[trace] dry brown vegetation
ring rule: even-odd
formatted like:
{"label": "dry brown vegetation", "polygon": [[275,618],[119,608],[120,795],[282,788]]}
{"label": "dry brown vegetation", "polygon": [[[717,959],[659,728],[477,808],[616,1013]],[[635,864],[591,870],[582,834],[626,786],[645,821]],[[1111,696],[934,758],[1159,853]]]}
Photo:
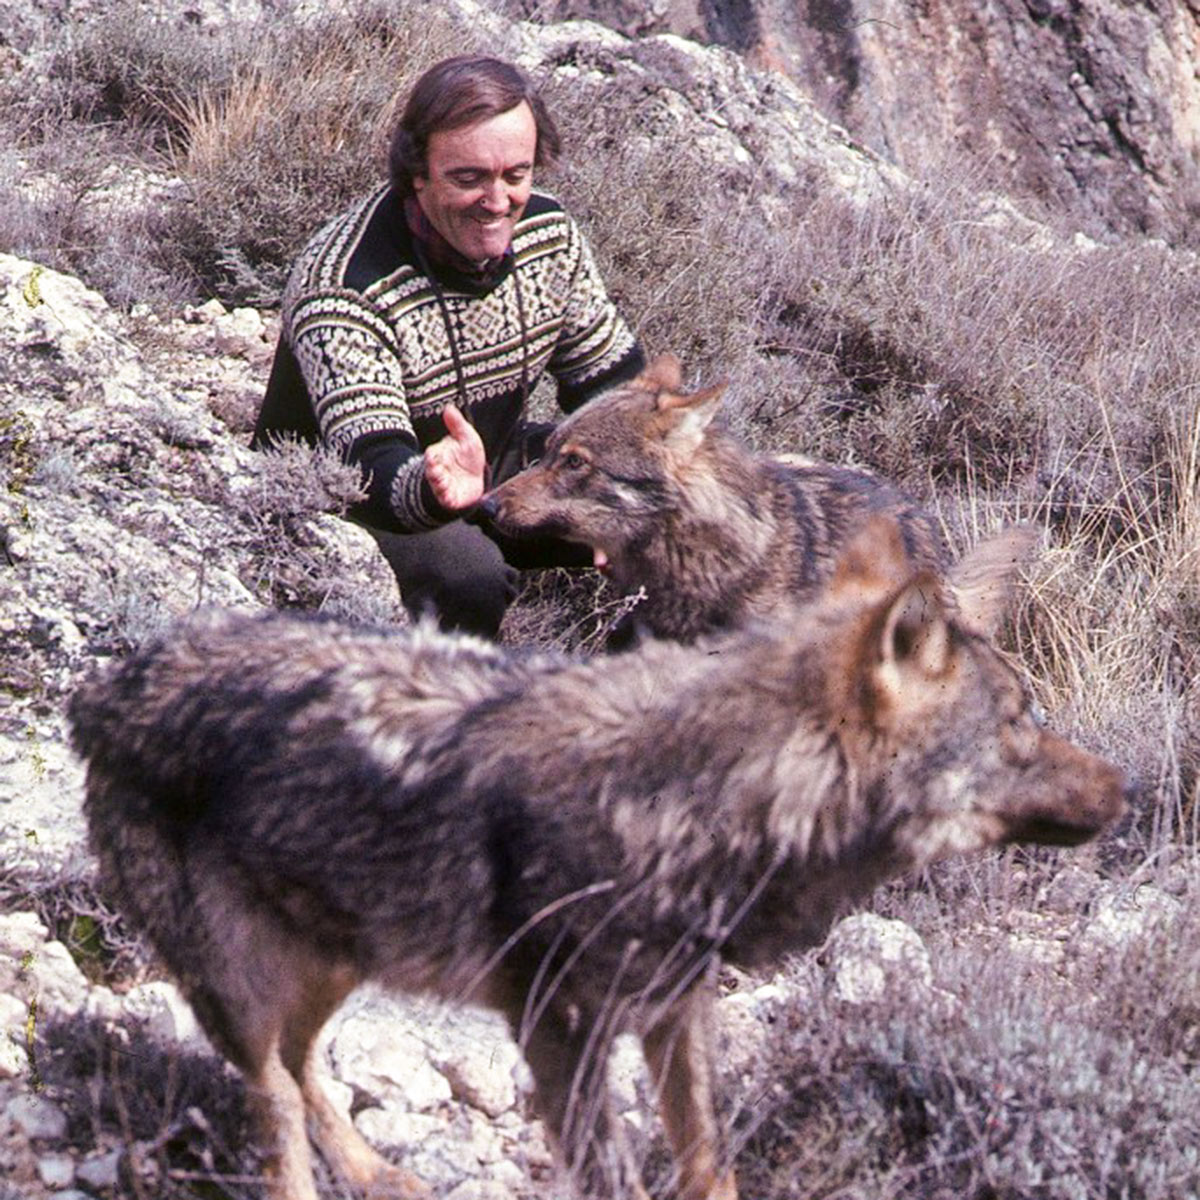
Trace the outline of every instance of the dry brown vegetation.
{"label": "dry brown vegetation", "polygon": [[[884,1010],[790,1009],[778,1023],[774,1054],[738,1115],[748,1196],[997,1200],[1171,1200],[1200,1193],[1195,1067],[1200,1016],[1200,931],[1192,914],[1200,819],[1200,277],[1193,255],[1158,244],[1077,245],[981,202],[968,179],[933,178],[871,205],[812,186],[773,227],[760,220],[754,174],[705,160],[691,144],[672,138],[655,90],[578,91],[561,82],[550,89],[568,152],[551,183],[589,230],[611,286],[648,348],[678,352],[696,380],[730,375],[729,422],[757,445],[867,464],[901,481],[934,504],[957,548],[1008,521],[1031,520],[1046,530],[1025,597],[1005,635],[1053,723],[1126,765],[1139,781],[1138,811],[1087,863],[1092,886],[1070,906],[1048,909],[1069,951],[1098,895],[1153,882],[1182,902],[1179,919],[1124,953],[1048,970],[981,934],[1013,912],[1043,908],[1069,856],[1018,853],[944,871],[879,897],[880,907],[916,925],[934,950],[939,985],[958,1000],[944,1012],[900,995]],[[397,93],[422,66],[470,40],[428,5],[379,3],[302,28],[286,21],[230,36],[163,28],[118,7],[81,25],[55,57],[42,95],[0,83],[0,129],[40,186],[8,191],[0,209],[0,241],[16,252],[77,273],[121,307],[217,296],[230,303],[274,303],[290,258],[316,226],[381,176],[381,140]],[[587,645],[617,600],[589,581],[564,588],[536,578],[508,630],[513,639]],[[284,519],[269,497],[246,520],[270,531]],[[149,205],[130,197],[131,178],[157,190]]]}

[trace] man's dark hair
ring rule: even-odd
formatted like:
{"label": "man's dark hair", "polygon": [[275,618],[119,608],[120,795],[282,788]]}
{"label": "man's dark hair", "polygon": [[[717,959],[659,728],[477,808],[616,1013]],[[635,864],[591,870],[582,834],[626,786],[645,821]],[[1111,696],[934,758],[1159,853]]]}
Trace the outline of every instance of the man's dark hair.
{"label": "man's dark hair", "polygon": [[414,85],[403,112],[392,133],[389,154],[389,179],[402,197],[412,193],[412,179],[426,176],[429,137],[435,132],[462,128],[504,113],[527,101],[535,119],[537,135],[534,166],[549,166],[556,160],[561,146],[558,131],[529,79],[514,65],[488,56],[466,55],[446,59],[427,70]]}

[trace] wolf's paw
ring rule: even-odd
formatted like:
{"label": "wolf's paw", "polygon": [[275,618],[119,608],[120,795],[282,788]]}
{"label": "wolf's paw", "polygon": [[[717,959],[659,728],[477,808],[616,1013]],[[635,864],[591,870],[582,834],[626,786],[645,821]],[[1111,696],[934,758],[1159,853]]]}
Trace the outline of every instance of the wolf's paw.
{"label": "wolf's paw", "polygon": [[365,1200],[424,1200],[432,1195],[432,1190],[426,1183],[413,1173],[389,1164],[384,1164],[378,1170],[364,1192]]}

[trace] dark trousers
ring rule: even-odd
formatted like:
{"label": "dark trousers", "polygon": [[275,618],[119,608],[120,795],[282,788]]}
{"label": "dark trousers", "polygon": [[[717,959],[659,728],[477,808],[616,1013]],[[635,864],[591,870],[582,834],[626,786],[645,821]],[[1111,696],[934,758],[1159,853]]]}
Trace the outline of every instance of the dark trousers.
{"label": "dark trousers", "polygon": [[367,526],[395,574],[404,606],[413,617],[431,613],[443,629],[462,630],[495,640],[504,614],[517,593],[519,570],[555,566],[579,567],[591,565],[592,556],[589,548],[555,539],[541,538],[518,541],[504,537],[489,526],[458,520],[432,531],[413,534],[394,534]]}
{"label": "dark trousers", "polygon": [[[432,614],[443,629],[463,630],[495,640],[504,614],[517,593],[519,569],[590,566],[593,558],[589,548],[548,537],[514,539],[499,532],[481,515],[451,522],[432,531],[409,534],[394,534],[366,525],[395,574],[405,608],[413,617]],[[523,464],[537,458],[553,426],[530,424],[521,431],[520,446],[493,467],[493,486],[519,471]]]}

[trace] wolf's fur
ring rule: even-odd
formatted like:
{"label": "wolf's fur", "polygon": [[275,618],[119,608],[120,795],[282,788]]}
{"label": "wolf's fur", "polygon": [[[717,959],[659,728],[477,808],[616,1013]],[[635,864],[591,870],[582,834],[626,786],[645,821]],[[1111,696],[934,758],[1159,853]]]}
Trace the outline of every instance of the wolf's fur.
{"label": "wolf's fur", "polygon": [[678,360],[664,354],[633,381],[606,391],[559,425],[538,462],[485,496],[482,508],[508,534],[550,533],[593,547],[596,564],[624,591],[646,591],[633,614],[639,627],[657,636],[685,640],[725,627],[737,627],[810,596],[830,578],[840,549],[873,515],[888,513],[897,521],[913,564],[936,569],[945,565],[944,547],[934,522],[916,502],[880,478],[869,473],[807,459],[775,459],[757,455],[737,439],[712,424],[724,386],[683,395]]}
{"label": "wolf's fur", "polygon": [[1123,808],[1121,773],[1035,723],[1020,679],[973,627],[975,598],[996,595],[996,565],[985,551],[971,574],[979,588],[949,608],[936,575],[912,572],[894,525],[876,521],[850,548],[820,600],[782,621],[690,647],[654,641],[628,655],[585,662],[549,656],[526,659],[426,629],[391,635],[274,615],[198,614],[72,698],[73,742],[88,762],[86,814],[105,884],[175,973],[207,1032],[250,1081],[276,1200],[314,1200],[304,1121],[333,1167],[374,1194],[424,1195],[417,1179],[383,1162],[320,1093],[311,1048],[323,1022],[359,981],[489,1003],[506,1014],[536,1079],[539,1107],[569,1169],[587,1192],[617,1186],[645,1195],[613,1150],[603,1097],[604,1066],[613,1035],[628,1028],[641,1034],[687,1199],[736,1197],[714,1114],[705,1017],[714,962],[759,965],[821,940],[834,917],[882,880],[945,856],[1018,840],[1071,844],[1093,836]]}

